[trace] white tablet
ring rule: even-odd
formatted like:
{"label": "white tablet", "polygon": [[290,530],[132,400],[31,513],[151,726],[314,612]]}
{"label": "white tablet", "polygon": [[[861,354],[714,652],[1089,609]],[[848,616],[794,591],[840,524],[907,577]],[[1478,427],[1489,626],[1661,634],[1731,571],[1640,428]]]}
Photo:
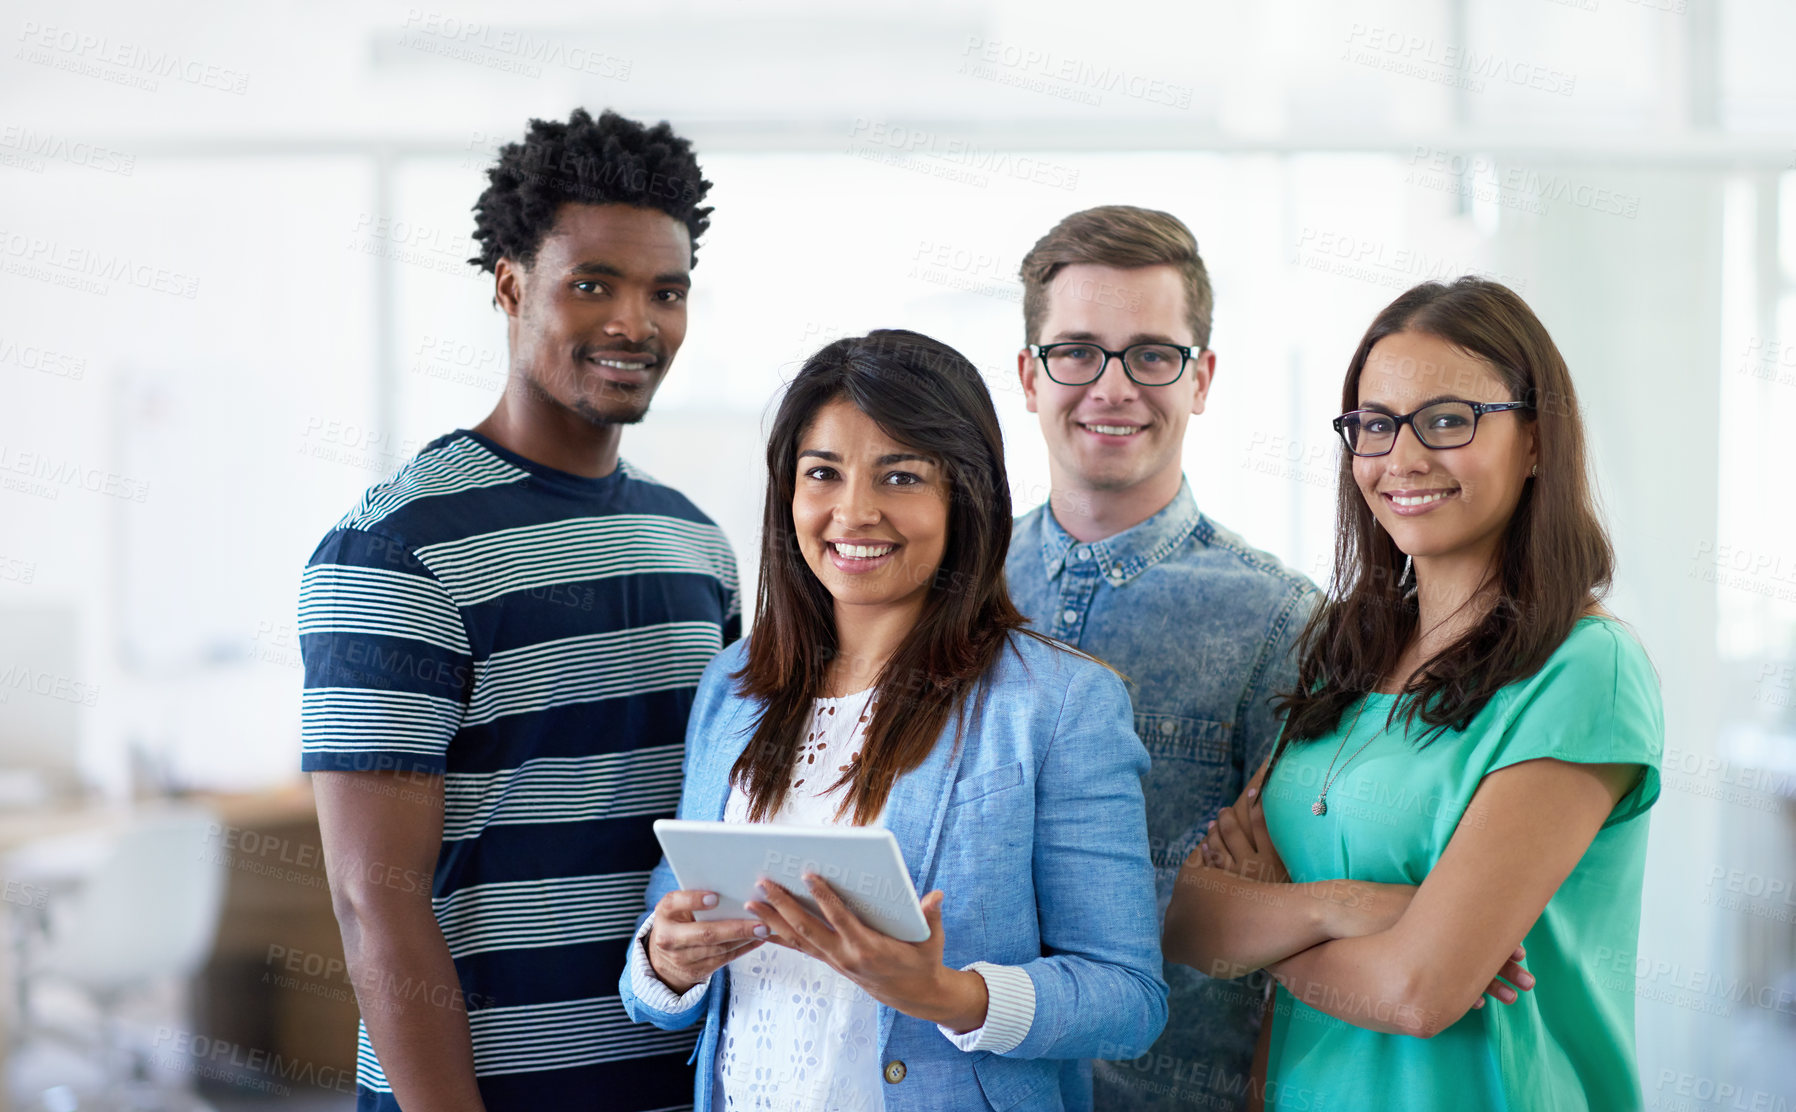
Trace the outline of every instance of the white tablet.
{"label": "white tablet", "polygon": [[718,906],[694,913],[697,920],[754,918],[743,906],[750,900],[765,902],[754,890],[761,876],[779,882],[814,914],[822,915],[802,877],[811,872],[825,879],[867,925],[901,941],[920,942],[930,937],[928,927],[894,834],[880,827],[831,827],[660,819],[652,826],[682,890],[706,890],[718,894]]}

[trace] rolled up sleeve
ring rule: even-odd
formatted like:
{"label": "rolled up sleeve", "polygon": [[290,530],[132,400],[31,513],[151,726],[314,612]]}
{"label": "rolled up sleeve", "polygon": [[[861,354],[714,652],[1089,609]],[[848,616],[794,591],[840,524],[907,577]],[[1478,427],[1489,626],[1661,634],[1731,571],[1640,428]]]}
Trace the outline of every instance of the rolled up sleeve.
{"label": "rolled up sleeve", "polygon": [[961,1050],[1005,1054],[1022,1043],[1032,1027],[1035,1011],[1034,985],[1027,972],[1020,967],[975,961],[962,970],[978,973],[986,984],[988,999],[986,1020],[981,1026],[965,1033],[956,1033],[950,1028],[938,1024],[938,1028],[947,1039]]}

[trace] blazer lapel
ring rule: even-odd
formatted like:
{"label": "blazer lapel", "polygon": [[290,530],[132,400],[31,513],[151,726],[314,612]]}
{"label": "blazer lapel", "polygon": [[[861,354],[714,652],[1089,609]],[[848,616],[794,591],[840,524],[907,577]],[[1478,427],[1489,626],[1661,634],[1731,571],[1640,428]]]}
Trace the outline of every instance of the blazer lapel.
{"label": "blazer lapel", "polygon": [[[884,825],[894,834],[919,898],[927,891],[951,793],[959,762],[975,725],[969,706],[960,711],[966,722],[959,746],[955,744],[955,719],[949,721],[927,758],[919,767],[900,777],[893,787],[886,804]],[[880,1024],[879,1046],[885,1047],[897,1012],[883,1004],[879,1006]]]}
{"label": "blazer lapel", "polygon": [[744,712],[753,704],[737,696],[732,696],[729,713],[723,715],[720,727],[708,738],[704,739],[705,749],[693,770],[693,777],[699,786],[694,795],[692,813],[687,818],[709,821],[723,821],[730,792],[730,772],[753,735],[756,717]]}

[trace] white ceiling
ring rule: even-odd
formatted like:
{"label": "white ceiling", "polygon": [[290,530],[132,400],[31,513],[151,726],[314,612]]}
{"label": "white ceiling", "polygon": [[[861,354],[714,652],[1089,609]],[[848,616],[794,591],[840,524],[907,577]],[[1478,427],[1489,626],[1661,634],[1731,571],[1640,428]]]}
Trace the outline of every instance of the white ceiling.
{"label": "white ceiling", "polygon": [[[1005,132],[1032,145],[1196,146],[1206,142],[1329,144],[1344,136],[1429,134],[1468,128],[1497,136],[1606,135],[1637,142],[1685,135],[1706,75],[1718,83],[1723,126],[1780,144],[1796,127],[1796,72],[1785,55],[1796,34],[1796,6],[1780,0],[1692,0],[1685,15],[1658,9],[1684,0],[1519,0],[1184,2],[856,2],[681,0],[648,8],[611,2],[182,4],[153,7],[113,1],[19,9],[0,57],[0,121],[143,146],[185,141],[283,145],[385,139],[449,147],[516,133],[527,116],[563,116],[575,103],[676,120],[686,132],[716,145],[826,149],[880,124]],[[171,56],[189,71],[245,75],[241,94],[162,75],[153,91],[120,83]],[[1446,78],[1471,74],[1470,64],[1571,85],[1569,96],[1486,75],[1475,92],[1455,92]],[[1457,43],[1479,52],[1468,64]]]}

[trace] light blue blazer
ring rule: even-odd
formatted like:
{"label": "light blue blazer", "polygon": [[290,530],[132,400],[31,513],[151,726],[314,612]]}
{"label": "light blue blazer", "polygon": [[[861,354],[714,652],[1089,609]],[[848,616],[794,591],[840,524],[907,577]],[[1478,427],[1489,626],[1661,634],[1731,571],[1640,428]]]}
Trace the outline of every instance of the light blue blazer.
{"label": "light blue blazer", "polygon": [[[880,1066],[903,1061],[903,1081],[881,1085],[889,1112],[1089,1109],[1091,1100],[1089,1058],[1132,1059],[1146,1052],[1167,1022],[1159,928],[1140,782],[1150,760],[1133,730],[1131,702],[1118,676],[1085,656],[1015,633],[984,680],[984,700],[967,699],[968,725],[957,747],[951,720],[925,762],[894,784],[883,820],[896,837],[918,893],[944,890],[945,964],[957,969],[980,959],[1026,970],[1037,998],[1032,1025],[1023,1043],[1002,1055],[958,1049],[932,1024],[879,1005]],[[700,683],[686,733],[681,819],[722,820],[728,796],[730,770],[752,735],[761,704],[736,695],[729,674],[743,667],[747,642],[739,641],[713,658]],[[728,966],[714,974],[702,999],[677,1014],[651,1008],[634,995],[626,966],[619,993],[630,1018],[670,1030],[705,1023],[696,1052],[696,1112],[713,1109],[712,1071],[728,982]],[[649,909],[678,884],[665,859],[652,874],[646,898]]]}

